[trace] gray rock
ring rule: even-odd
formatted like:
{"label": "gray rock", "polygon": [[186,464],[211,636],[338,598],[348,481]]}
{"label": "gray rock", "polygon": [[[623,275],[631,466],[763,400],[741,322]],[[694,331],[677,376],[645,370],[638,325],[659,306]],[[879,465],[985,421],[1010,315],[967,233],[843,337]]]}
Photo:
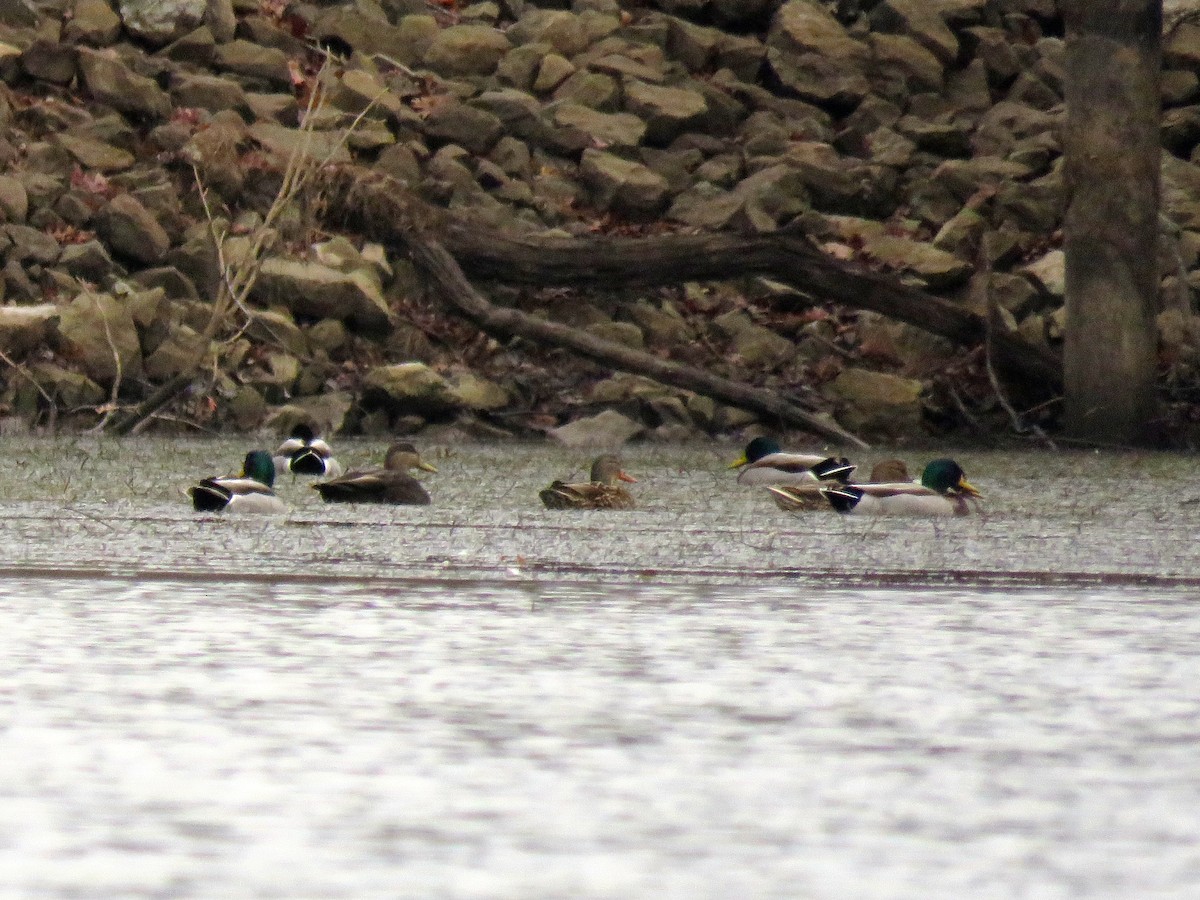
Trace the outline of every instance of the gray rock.
{"label": "gray rock", "polygon": [[590,149],[584,151],[580,169],[581,176],[591,189],[598,209],[615,211],[633,218],[647,219],[657,215],[665,207],[669,189],[666,180],[641,163],[625,159],[609,153]]}
{"label": "gray rock", "polygon": [[56,304],[38,304],[36,305],[0,305],[0,349],[11,357],[21,357],[30,351],[43,345],[47,338],[51,326],[55,321],[60,310]]}
{"label": "gray rock", "polygon": [[147,377],[156,380],[162,380],[193,371],[198,359],[203,359],[204,353],[209,350],[202,342],[201,335],[187,324],[179,323],[172,328],[167,336],[146,357],[143,365]]}
{"label": "gray rock", "polygon": [[1065,294],[1065,253],[1061,250],[1051,250],[1022,268],[1021,272],[1029,278],[1034,285],[1046,294],[1061,301]]}
{"label": "gray rock", "polygon": [[128,309],[110,294],[85,294],[77,297],[60,310],[58,329],[60,339],[67,348],[71,358],[78,361],[89,378],[103,385],[110,385],[119,377],[123,379],[137,377],[142,372],[142,357],[137,329]]}
{"label": "gray rock", "polygon": [[647,126],[638,116],[627,113],[604,113],[576,103],[565,102],[556,106],[553,113],[554,121],[557,125],[579,129],[590,137],[596,147],[624,149],[638,146],[646,133]]}
{"label": "gray rock", "polygon": [[98,241],[92,240],[77,244],[69,244],[63,247],[58,262],[58,266],[75,277],[96,283],[100,283],[115,270],[115,266],[105,247]]}
{"label": "gray rock", "polygon": [[606,410],[596,415],[578,419],[570,423],[551,430],[548,435],[565,446],[573,448],[588,448],[619,447],[644,430],[642,425],[614,410]]}
{"label": "gray rock", "polygon": [[424,53],[424,64],[440,74],[448,76],[467,75],[489,75],[495,71],[500,60],[511,49],[512,44],[504,34],[490,27],[479,25],[457,25],[439,31]]}
{"label": "gray rock", "polygon": [[281,87],[291,87],[291,75],[286,54],[277,48],[261,46],[242,39],[216,46],[213,55],[213,64],[216,68],[271,85]]}
{"label": "gray rock", "polygon": [[440,415],[459,408],[459,397],[447,380],[424,363],[410,362],[375,367],[365,375],[362,385],[362,403],[365,409],[385,408],[392,416],[409,414],[428,415]]}
{"label": "gray rock", "polygon": [[212,112],[228,109],[237,110],[249,109],[249,104],[244,90],[240,84],[231,79],[223,77],[188,73],[181,73],[172,80],[170,93],[177,106],[205,109]]}
{"label": "gray rock", "polygon": [[131,194],[119,194],[112,199],[96,214],[95,221],[96,231],[112,252],[146,265],[158,263],[170,247],[170,238],[154,216]]}
{"label": "gray rock", "polygon": [[694,126],[708,111],[708,105],[700,93],[685,88],[657,85],[639,81],[629,81],[624,86],[625,108],[646,122],[648,140],[660,144],[668,143],[684,131]]}
{"label": "gray rock", "polygon": [[162,46],[197,28],[205,19],[207,0],[121,0],[119,6],[121,17],[126,29],[134,36],[155,46]]}
{"label": "gray rock", "polygon": [[848,407],[839,418],[845,427],[859,433],[879,433],[887,435],[911,434],[920,430],[921,418],[921,396],[924,386],[920,380],[848,366],[834,379],[830,391]]}
{"label": "gray rock", "polygon": [[264,260],[252,294],[262,302],[276,303],[296,314],[317,318],[336,318],[359,330],[371,332],[383,332],[389,327],[390,313],[386,300],[379,291],[377,283],[361,271],[345,272],[314,262],[273,257]]}
{"label": "gray rock", "polygon": [[76,134],[65,133],[56,136],[55,140],[84,168],[105,173],[111,173],[127,170],[134,164],[135,158],[133,154],[125,150],[107,143]]}
{"label": "gray rock", "polygon": [[138,75],[116,57],[104,52],[82,47],[78,51],[78,62],[80,75],[87,90],[94,99],[124,113],[151,119],[162,119],[168,116],[172,108],[170,98],[153,79]]}
{"label": "gray rock", "polygon": [[55,84],[64,85],[71,81],[77,75],[77,52],[75,47],[69,44],[43,39],[31,41],[20,56],[21,67],[25,73],[34,78]]}
{"label": "gray rock", "polygon": [[61,248],[56,239],[42,230],[19,224],[8,224],[0,227],[0,234],[3,234],[7,248],[4,252],[6,260],[25,264],[30,263],[46,265],[54,264],[60,258]]}
{"label": "gray rock", "polygon": [[0,214],[6,222],[24,223],[27,217],[29,208],[29,199],[28,194],[23,184],[20,180],[9,175],[0,175]]}
{"label": "gray rock", "polygon": [[959,51],[958,40],[942,18],[939,6],[922,0],[884,0],[871,11],[870,20],[876,30],[909,36],[936,57],[943,64],[950,64],[956,59]]}
{"label": "gray rock", "polygon": [[499,117],[486,110],[451,101],[434,107],[423,124],[426,136],[439,143],[447,142],[456,144],[477,155],[484,155],[493,147],[503,133],[504,126]]}
{"label": "gray rock", "polygon": [[109,45],[115,42],[120,33],[122,21],[106,0],[76,0],[72,8],[72,15],[63,28],[63,40],[69,43],[84,44],[100,47]]}
{"label": "gray rock", "polygon": [[585,50],[589,43],[589,36],[580,17],[571,12],[530,7],[507,31],[508,38],[516,45],[535,43],[546,44],[562,55],[569,58]]}
{"label": "gray rock", "polygon": [[40,361],[28,366],[33,380],[46,391],[61,410],[67,410],[94,407],[104,402],[106,394],[102,388],[84,374],[70,370],[50,362]]}

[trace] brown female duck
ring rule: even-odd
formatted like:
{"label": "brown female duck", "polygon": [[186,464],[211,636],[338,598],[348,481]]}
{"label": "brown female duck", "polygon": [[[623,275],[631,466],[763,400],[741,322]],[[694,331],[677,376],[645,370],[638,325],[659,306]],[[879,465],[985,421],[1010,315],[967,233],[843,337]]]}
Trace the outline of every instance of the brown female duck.
{"label": "brown female duck", "polygon": [[606,454],[596,458],[591,469],[590,481],[586,483],[567,483],[557,480],[540,492],[539,496],[546,507],[553,509],[633,509],[636,503],[628,490],[618,485],[617,481],[634,482],[638,480],[623,471],[621,462],[616,455]]}
{"label": "brown female duck", "polygon": [[395,443],[388,449],[382,469],[351,471],[339,477],[312,485],[326,502],[397,504],[395,505],[428,505],[431,501],[430,495],[417,479],[409,474],[409,470],[416,469],[436,473],[438,469],[421,459],[419,453],[410,442]]}

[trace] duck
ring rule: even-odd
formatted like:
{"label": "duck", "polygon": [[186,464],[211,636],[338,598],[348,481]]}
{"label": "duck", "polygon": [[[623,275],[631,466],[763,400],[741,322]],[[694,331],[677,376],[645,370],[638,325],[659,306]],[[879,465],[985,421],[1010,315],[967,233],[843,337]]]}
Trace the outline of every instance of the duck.
{"label": "duck", "polygon": [[408,472],[414,468],[436,474],[438,470],[433,465],[422,460],[413,444],[405,442],[391,444],[385,455],[383,468],[350,471],[338,477],[312,485],[325,502],[394,504],[399,505],[429,505],[432,499],[424,486]]}
{"label": "duck", "polygon": [[271,455],[266,450],[252,450],[246,454],[241,475],[205,478],[187,491],[197,512],[239,512],[273,514],[287,512],[286,504],[273,492],[276,469]]}
{"label": "duck", "polygon": [[344,471],[343,466],[334,458],[332,450],[328,443],[317,437],[313,429],[304,422],[295,426],[290,435],[276,450],[273,459],[277,475],[282,475],[289,472],[294,475],[311,475],[335,478],[342,475]]}
{"label": "duck", "polygon": [[[807,482],[790,485],[766,485],[767,490],[778,507],[785,512],[795,512],[813,510],[832,510],[829,502],[822,492],[821,488],[831,486],[828,481],[819,477]],[[888,459],[876,463],[871,470],[868,484],[907,482],[912,480],[905,463],[898,459]],[[820,464],[811,471],[818,472],[821,468]],[[840,479],[844,484],[847,479]]]}
{"label": "duck", "polygon": [[966,479],[964,471],[954,459],[940,458],[927,463],[918,482],[899,482],[850,484],[821,488],[821,492],[837,512],[864,515],[963,516],[971,514],[973,505],[977,511],[982,494]]}
{"label": "duck", "polygon": [[750,441],[741,456],[728,465],[730,469],[741,468],[736,482],[743,485],[784,485],[807,484],[815,487],[820,480],[847,481],[856,467],[845,458],[783,451],[777,441],[772,437],[759,436]]}
{"label": "duck", "polygon": [[638,480],[625,472],[619,457],[613,454],[604,454],[597,457],[592,464],[589,483],[567,483],[557,480],[541,491],[539,495],[544,505],[551,509],[632,509],[635,505],[634,499],[628,490],[618,485],[617,481],[634,483]]}

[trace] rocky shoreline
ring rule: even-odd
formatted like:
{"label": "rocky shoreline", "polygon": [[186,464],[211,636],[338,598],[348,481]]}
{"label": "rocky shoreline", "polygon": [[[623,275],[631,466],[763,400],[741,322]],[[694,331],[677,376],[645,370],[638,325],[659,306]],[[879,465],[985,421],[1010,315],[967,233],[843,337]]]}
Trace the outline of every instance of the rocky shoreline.
{"label": "rocky shoreline", "polygon": [[[290,156],[365,166],[403,181],[419,198],[481,228],[582,235],[678,231],[803,232],[827,254],[859,261],[986,314],[1031,342],[1054,346],[1062,334],[1061,169],[1063,30],[1052,0],[840,0],[704,0],[524,2],[165,0],[111,5],[103,0],[0,3],[0,198],[2,409],[11,423],[90,429],[206,360],[151,428],[285,432],[303,419],[328,434],[457,433],[476,438],[550,436],[571,444],[693,440],[773,428],[755,414],[520,340],[496,341],[445,310],[402,255],[324,220],[314,195],[284,210],[240,321],[207,342],[203,336],[226,261],[249,253]],[[759,277],[590,293],[486,287],[494,301],[557,319],[594,335],[787,394],[870,439],[897,442],[994,440],[1020,427],[1053,426],[1057,406],[1000,385],[979,347],[964,347],[876,314],[847,309]],[[1200,31],[1182,9],[1170,22],[1163,86],[1164,309],[1159,317],[1165,385],[1179,431],[1190,434],[1200,332],[1190,293],[1200,278]],[[206,187],[212,222],[202,206],[196,175]],[[314,90],[323,99],[299,127]],[[218,256],[212,228],[226,235]]]}

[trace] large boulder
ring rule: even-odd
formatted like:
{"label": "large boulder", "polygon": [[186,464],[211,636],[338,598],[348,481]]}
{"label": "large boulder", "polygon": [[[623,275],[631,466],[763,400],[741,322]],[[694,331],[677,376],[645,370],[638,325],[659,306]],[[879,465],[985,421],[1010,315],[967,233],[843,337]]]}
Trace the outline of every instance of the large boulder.
{"label": "large boulder", "polygon": [[142,355],[137,329],[129,309],[110,294],[85,294],[79,296],[62,308],[59,317],[58,332],[70,358],[78,360],[84,371],[93,380],[105,386],[119,379],[135,378],[142,373]]}
{"label": "large boulder", "polygon": [[361,331],[382,332],[388,329],[391,317],[387,302],[379,290],[377,282],[361,271],[345,272],[317,262],[274,257],[264,260],[252,294],[261,302],[280,305],[295,314],[315,319],[336,318]]}

